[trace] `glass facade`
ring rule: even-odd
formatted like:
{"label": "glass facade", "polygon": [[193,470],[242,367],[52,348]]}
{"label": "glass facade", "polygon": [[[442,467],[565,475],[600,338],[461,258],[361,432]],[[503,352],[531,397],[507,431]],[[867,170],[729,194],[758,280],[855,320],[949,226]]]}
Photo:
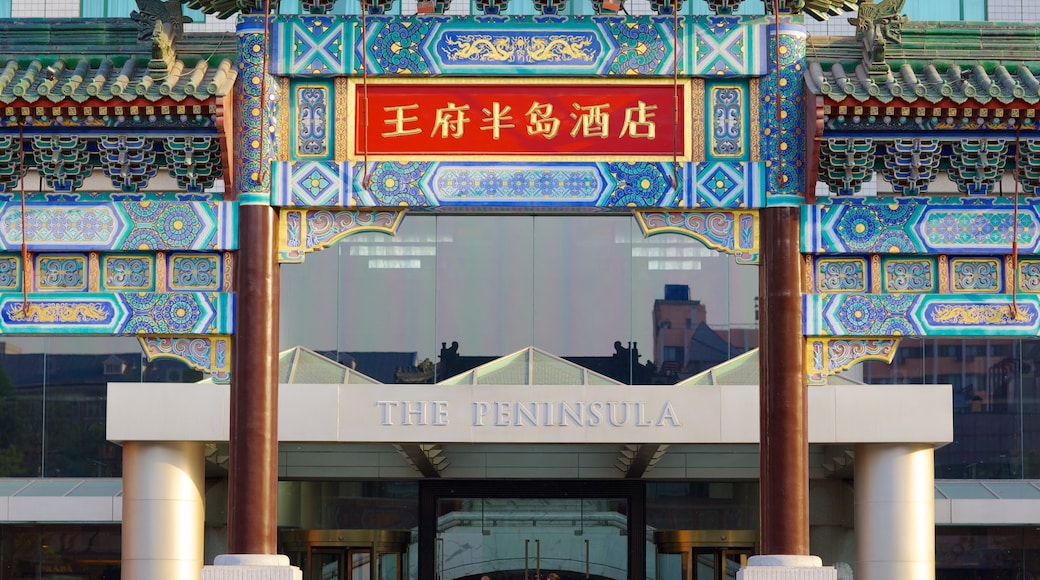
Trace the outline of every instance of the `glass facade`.
{"label": "glass facade", "polygon": [[0,477],[119,477],[122,472],[121,447],[107,441],[105,426],[107,383],[112,382],[174,382],[199,380],[204,375],[175,360],[146,361],[137,339],[125,338],[7,337],[0,341]]}
{"label": "glass facade", "polygon": [[120,548],[121,538],[119,525],[34,524],[0,526],[0,578],[7,580],[42,579],[51,580],[118,580],[120,576]]}
{"label": "glass facade", "polygon": [[352,237],[325,251],[309,254],[304,264],[282,266],[281,349],[303,346],[353,365],[356,370],[383,382],[437,382],[532,345],[626,384],[673,383],[757,347],[757,267],[734,264],[732,257],[709,250],[693,239],[671,234],[644,239],[631,216],[555,217],[447,216],[407,216],[396,237],[368,234]]}
{"label": "glass facade", "polygon": [[1040,339],[1025,340],[992,338],[952,339],[909,339],[903,338],[891,364],[870,362],[863,364],[863,380],[868,383],[949,384],[953,386],[954,406],[954,442],[935,451],[936,477],[940,479],[977,479],[1040,478],[1040,368]]}

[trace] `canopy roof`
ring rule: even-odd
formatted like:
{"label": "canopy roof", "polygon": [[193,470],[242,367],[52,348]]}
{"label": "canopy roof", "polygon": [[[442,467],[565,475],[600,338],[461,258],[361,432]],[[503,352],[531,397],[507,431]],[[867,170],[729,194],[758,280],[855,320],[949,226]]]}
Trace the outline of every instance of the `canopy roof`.
{"label": "canopy roof", "polygon": [[440,385],[484,384],[507,385],[621,385],[617,381],[532,346],[504,356],[468,371],[439,382]]}
{"label": "canopy roof", "polygon": [[[676,386],[709,385],[731,386],[744,385],[758,385],[760,380],[759,349],[756,348],[679,382]],[[854,385],[863,383],[839,374],[840,375],[830,375],[827,380],[827,385]]]}

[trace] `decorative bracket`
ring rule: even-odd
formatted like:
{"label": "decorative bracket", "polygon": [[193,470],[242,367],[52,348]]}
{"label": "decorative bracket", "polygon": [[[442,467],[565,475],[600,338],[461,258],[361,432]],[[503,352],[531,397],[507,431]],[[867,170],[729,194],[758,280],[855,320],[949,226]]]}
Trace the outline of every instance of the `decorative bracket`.
{"label": "decorative bracket", "polygon": [[760,227],[757,210],[719,211],[681,211],[635,210],[634,215],[646,237],[664,233],[675,233],[696,239],[709,248],[733,255],[739,264],[758,264]]}
{"label": "decorative bracket", "polygon": [[147,360],[151,361],[160,358],[170,358],[184,362],[194,369],[210,374],[214,383],[227,383],[230,379],[231,336],[193,337],[144,336],[139,338]]}
{"label": "decorative bracket", "polygon": [[307,253],[325,248],[347,236],[365,232],[379,232],[394,236],[406,213],[404,209],[357,210],[326,210],[282,209],[279,224],[279,263],[302,263]]}
{"label": "decorative bracket", "polygon": [[847,370],[858,363],[869,360],[879,360],[890,364],[899,344],[900,338],[872,338],[868,339],[850,338],[830,338],[806,337],[805,368],[808,384],[813,385],[826,384],[828,376]]}

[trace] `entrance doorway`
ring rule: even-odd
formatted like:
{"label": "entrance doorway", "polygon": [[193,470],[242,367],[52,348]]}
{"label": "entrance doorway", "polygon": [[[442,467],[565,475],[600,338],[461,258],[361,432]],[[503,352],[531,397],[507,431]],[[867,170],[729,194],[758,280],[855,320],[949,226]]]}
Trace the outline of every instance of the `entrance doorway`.
{"label": "entrance doorway", "polygon": [[301,568],[304,580],[406,580],[408,576],[408,562],[407,553],[411,533],[407,531],[383,530],[282,530],[279,535],[283,552],[289,557],[292,564]]}
{"label": "entrance doorway", "polygon": [[747,559],[754,554],[757,537],[757,532],[749,530],[678,530],[654,532],[654,542],[657,547],[657,580],[735,580],[738,569],[747,565]]}
{"label": "entrance doorway", "polygon": [[482,482],[423,482],[420,492],[419,580],[479,580],[486,576],[491,580],[641,580],[646,578],[644,495],[642,484],[622,481],[512,481]]}

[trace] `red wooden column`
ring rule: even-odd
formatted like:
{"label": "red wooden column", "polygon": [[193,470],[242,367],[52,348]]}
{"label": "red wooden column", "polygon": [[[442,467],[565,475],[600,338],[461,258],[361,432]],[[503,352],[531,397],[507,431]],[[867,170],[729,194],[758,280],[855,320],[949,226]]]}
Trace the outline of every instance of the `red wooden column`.
{"label": "red wooden column", "polygon": [[273,148],[263,124],[273,118],[270,103],[261,97],[264,91],[270,91],[275,84],[266,81],[264,69],[267,39],[263,16],[243,15],[238,25],[240,75],[236,83],[234,116],[235,138],[235,185],[239,208],[239,244],[236,260],[235,332],[232,343],[231,407],[228,496],[228,554],[277,554],[277,472],[278,336],[279,272],[276,250],[277,212],[271,205],[269,161]]}
{"label": "red wooden column", "polygon": [[760,537],[762,554],[789,555],[809,555],[807,392],[803,369],[802,303],[800,298],[799,207],[772,207],[761,210],[760,333]]}
{"label": "red wooden column", "polygon": [[772,72],[764,81],[772,95],[772,114],[765,114],[763,121],[772,133],[771,145],[762,152],[771,162],[767,206],[761,210],[760,255],[760,531],[761,553],[767,555],[809,556],[808,431],[807,388],[804,371],[804,344],[802,314],[800,235],[800,207],[804,202],[804,192],[815,188],[808,183],[813,160],[801,165],[795,156],[806,147],[804,87],[802,76],[805,60],[805,26],[787,14],[780,14],[770,29]]}

